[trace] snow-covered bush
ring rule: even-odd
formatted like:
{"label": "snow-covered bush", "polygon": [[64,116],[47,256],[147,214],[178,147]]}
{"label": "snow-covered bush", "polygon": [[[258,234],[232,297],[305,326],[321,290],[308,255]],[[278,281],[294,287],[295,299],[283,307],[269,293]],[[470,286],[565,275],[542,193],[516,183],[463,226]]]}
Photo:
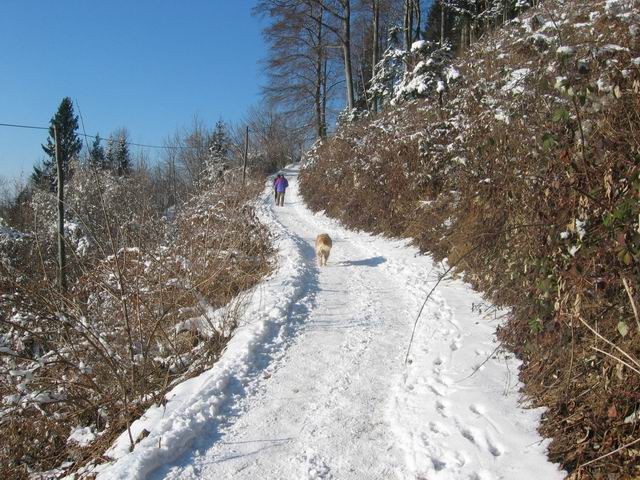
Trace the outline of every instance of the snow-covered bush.
{"label": "snow-covered bush", "polygon": [[422,40],[414,43],[409,52],[395,48],[390,48],[384,54],[376,69],[376,73],[371,83],[369,94],[372,98],[394,105],[404,101],[427,96],[444,91],[446,84],[458,78],[447,74],[453,55],[449,44],[442,47],[435,43]]}

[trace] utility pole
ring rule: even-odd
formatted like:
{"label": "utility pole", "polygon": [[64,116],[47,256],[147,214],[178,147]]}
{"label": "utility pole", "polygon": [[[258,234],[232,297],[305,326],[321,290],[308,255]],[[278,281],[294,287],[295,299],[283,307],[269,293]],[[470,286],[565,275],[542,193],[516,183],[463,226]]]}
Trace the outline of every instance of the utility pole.
{"label": "utility pole", "polygon": [[59,144],[56,126],[54,122],[53,127],[55,150],[55,154],[57,170],[57,196],[58,206],[58,236],[57,240],[58,252],[58,284],[62,293],[65,293],[67,288],[65,267],[66,266],[64,235],[64,181],[63,160],[59,152]]}
{"label": "utility pole", "polygon": [[247,161],[248,153],[249,131],[249,126],[246,126],[245,137],[245,146],[244,151],[243,166],[243,170],[242,185],[244,189],[245,183],[246,173]]}

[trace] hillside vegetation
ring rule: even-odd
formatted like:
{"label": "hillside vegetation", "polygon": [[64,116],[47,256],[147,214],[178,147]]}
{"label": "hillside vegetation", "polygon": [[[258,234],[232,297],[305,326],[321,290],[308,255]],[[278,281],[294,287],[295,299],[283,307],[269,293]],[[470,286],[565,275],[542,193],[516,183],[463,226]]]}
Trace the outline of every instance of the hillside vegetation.
{"label": "hillside vegetation", "polygon": [[[235,328],[240,295],[269,272],[270,241],[266,228],[258,222],[251,204],[264,185],[260,174],[242,189],[241,171],[231,170],[202,181],[184,203],[161,212],[154,202],[152,181],[143,171],[121,177],[87,166],[79,167],[68,184],[65,239],[69,253],[67,292],[61,292],[56,284],[55,227],[55,196],[46,190],[34,189],[30,198],[17,204],[24,227],[22,231],[0,224],[0,432],[0,478],[57,478],[90,462],[99,462],[104,451],[128,426],[152,404],[163,405],[165,393],[176,384],[203,371],[216,361]],[[129,435],[130,449],[141,439]]]}
{"label": "hillside vegetation", "polygon": [[474,44],[449,65],[445,59],[437,72],[417,78],[424,98],[411,100],[398,99],[383,112],[340,127],[334,137],[314,147],[300,178],[306,202],[353,227],[384,234],[411,237],[420,248],[452,266],[496,305],[510,307],[508,318],[499,331],[499,339],[525,361],[521,373],[531,405],[548,407],[540,431],[552,440],[548,455],[570,472],[570,478],[636,478],[640,473],[640,240],[640,2],[633,0],[547,0]]}

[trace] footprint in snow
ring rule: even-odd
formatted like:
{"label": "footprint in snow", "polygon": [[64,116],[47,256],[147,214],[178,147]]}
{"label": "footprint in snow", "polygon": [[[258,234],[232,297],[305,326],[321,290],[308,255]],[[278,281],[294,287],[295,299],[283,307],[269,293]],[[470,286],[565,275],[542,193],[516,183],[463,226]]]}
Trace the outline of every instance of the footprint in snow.
{"label": "footprint in snow", "polygon": [[480,416],[484,416],[486,412],[486,410],[484,406],[480,404],[472,404],[468,407],[472,412]]}
{"label": "footprint in snow", "polygon": [[498,442],[487,432],[485,432],[485,438],[489,452],[495,457],[499,457],[505,452],[505,448]]}
{"label": "footprint in snow", "polygon": [[433,382],[431,379],[427,379],[427,384],[430,390],[436,395],[440,397],[442,397],[447,396],[448,392],[447,388],[440,385],[433,384]]}
{"label": "footprint in snow", "polygon": [[461,346],[461,340],[458,338],[451,342],[449,346],[451,351],[457,351]]}
{"label": "footprint in snow", "polygon": [[429,424],[429,428],[432,433],[438,434],[447,437],[450,435],[450,430],[443,424],[439,422],[433,421],[432,420]]}
{"label": "footprint in snow", "polygon": [[483,405],[479,404],[471,404],[469,407],[470,411],[481,417],[499,434],[501,433],[501,430],[490,417],[486,414],[486,409]]}
{"label": "footprint in snow", "polygon": [[305,461],[306,478],[310,480],[329,480],[333,479],[330,469],[326,464],[323,458],[320,455],[308,449],[305,453],[304,463]]}
{"label": "footprint in snow", "polygon": [[449,411],[450,405],[450,403],[444,400],[440,399],[436,401],[436,409],[440,415],[444,418],[448,418],[450,415]]}
{"label": "footprint in snow", "polygon": [[477,472],[473,472],[469,478],[471,479],[469,480],[494,480],[494,478],[492,474],[486,471],[479,471]]}

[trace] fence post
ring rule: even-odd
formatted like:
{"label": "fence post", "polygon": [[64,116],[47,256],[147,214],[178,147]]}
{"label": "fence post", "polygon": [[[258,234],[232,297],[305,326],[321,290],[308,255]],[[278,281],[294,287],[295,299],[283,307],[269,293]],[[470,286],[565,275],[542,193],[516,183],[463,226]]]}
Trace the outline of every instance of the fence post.
{"label": "fence post", "polygon": [[66,271],[65,273],[66,264],[64,234],[64,181],[63,160],[60,154],[58,137],[55,122],[53,128],[55,148],[55,153],[57,172],[57,191],[58,233],[57,237],[58,255],[58,284],[62,293],[66,292],[67,287],[66,282]]}
{"label": "fence post", "polygon": [[243,169],[242,185],[244,188],[245,184],[246,172],[247,162],[248,152],[249,132],[249,128],[247,125],[245,133],[245,146],[244,150]]}

